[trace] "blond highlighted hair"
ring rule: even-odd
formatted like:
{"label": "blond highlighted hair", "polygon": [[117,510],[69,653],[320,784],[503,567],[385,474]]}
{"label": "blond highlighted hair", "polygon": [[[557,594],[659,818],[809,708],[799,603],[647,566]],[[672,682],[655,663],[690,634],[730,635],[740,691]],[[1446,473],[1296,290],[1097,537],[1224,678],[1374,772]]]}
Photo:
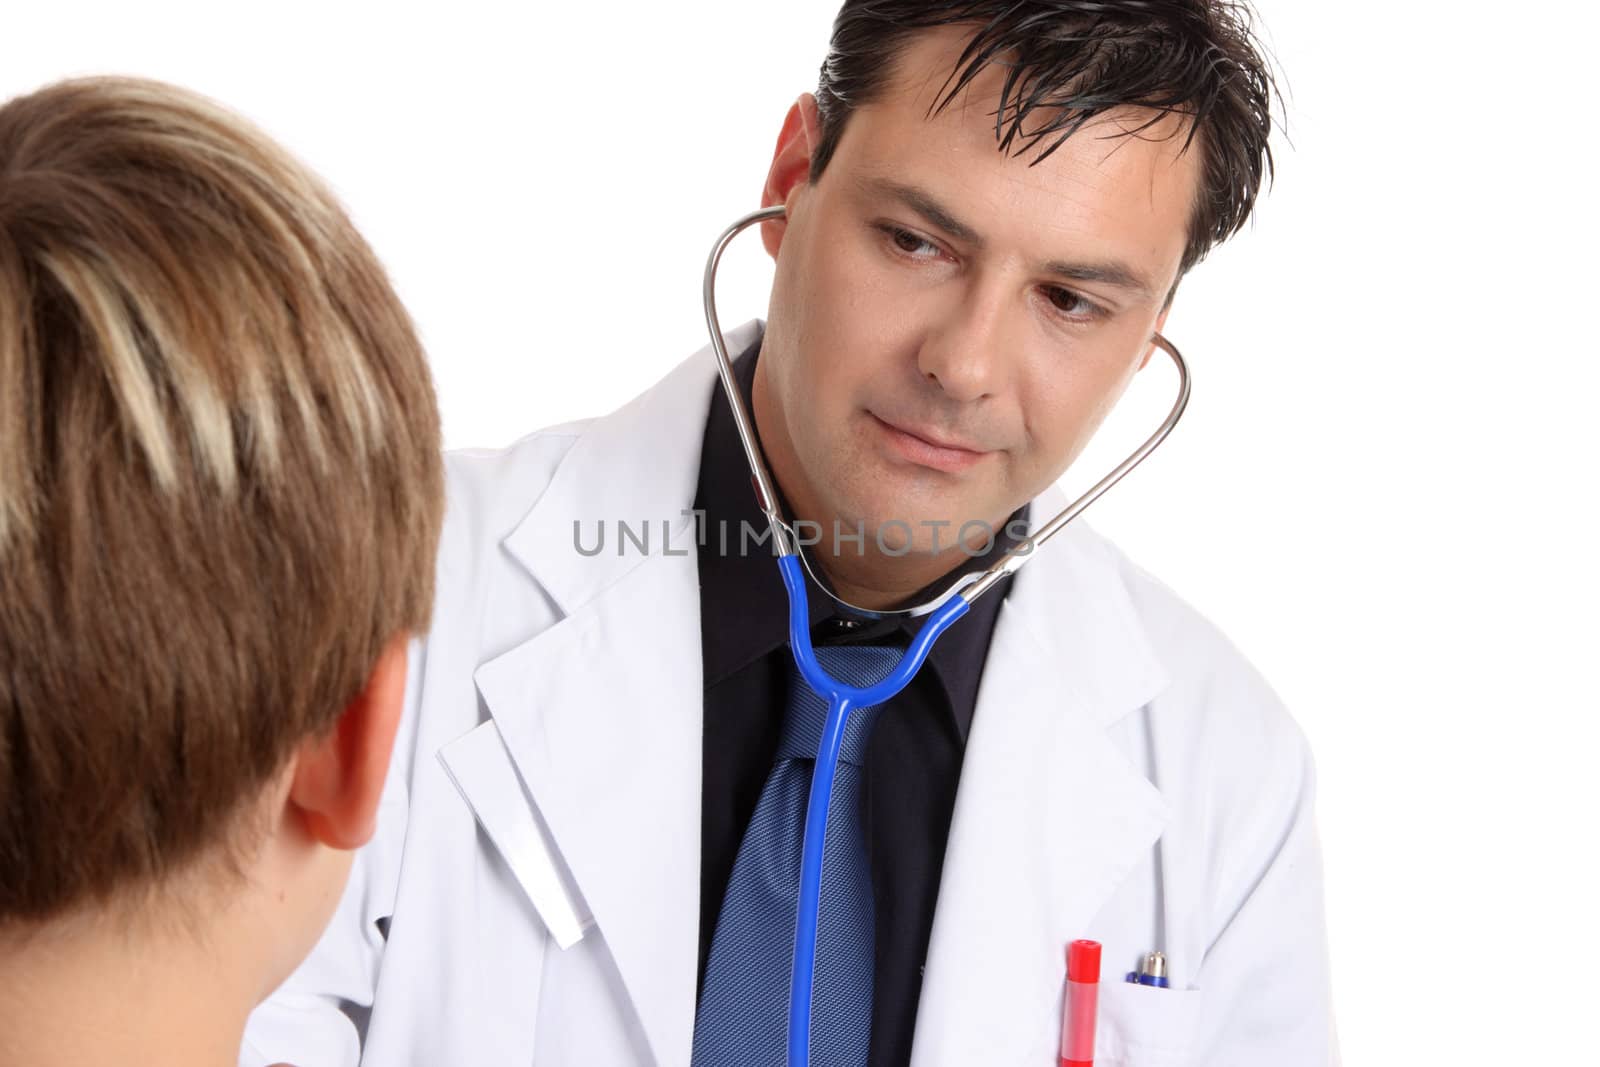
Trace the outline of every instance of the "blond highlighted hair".
{"label": "blond highlighted hair", "polygon": [[0,106],[0,920],[37,918],[165,876],[220,842],[297,742],[330,727],[394,635],[424,629],[431,609],[433,561],[443,503],[438,417],[428,369],[412,324],[375,257],[324,184],[252,126],[204,97],[153,81],[98,77],[58,83]]}

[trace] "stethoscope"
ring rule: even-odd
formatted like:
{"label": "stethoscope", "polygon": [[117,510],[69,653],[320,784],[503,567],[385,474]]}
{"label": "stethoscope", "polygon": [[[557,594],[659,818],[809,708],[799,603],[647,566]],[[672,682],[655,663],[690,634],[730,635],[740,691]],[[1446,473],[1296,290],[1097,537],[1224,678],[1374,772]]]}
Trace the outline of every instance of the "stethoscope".
{"label": "stethoscope", "polygon": [[[936,639],[968,610],[973,602],[1031,559],[1034,551],[1149,455],[1167,437],[1187,406],[1190,389],[1187,365],[1178,350],[1158,333],[1150,339],[1175,362],[1179,377],[1178,399],[1156,432],[1095,485],[987,569],[961,575],[933,599],[911,608],[868,610],[842,599],[800,550],[796,534],[783,515],[751,419],[737,385],[716,312],[715,277],[722,253],[735,236],[751,225],[786,215],[784,206],[758,209],[736,221],[719,236],[709,257],[702,286],[705,315],[722,382],[748,462],[759,505],[768,520],[789,605],[789,642],[800,676],[829,705],[810,789],[804,833],[788,1023],[788,1062],[791,1067],[807,1067],[824,842],[832,787],[846,719],[852,709],[879,705],[899,693],[919,671]],[[828,675],[818,663],[811,641],[805,576],[807,572],[828,597],[853,614],[869,618],[929,616],[890,675],[871,687],[844,685]]]}

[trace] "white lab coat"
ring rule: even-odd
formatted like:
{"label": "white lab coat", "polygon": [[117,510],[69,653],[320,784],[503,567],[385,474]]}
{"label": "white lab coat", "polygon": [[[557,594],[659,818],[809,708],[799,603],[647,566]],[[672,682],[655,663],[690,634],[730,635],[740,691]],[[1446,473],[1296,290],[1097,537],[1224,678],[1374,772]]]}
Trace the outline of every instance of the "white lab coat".
{"label": "white lab coat", "polygon": [[[311,958],[251,1019],[240,1064],[356,1065],[360,1019],[367,1067],[688,1067],[696,996],[703,681],[692,499],[715,368],[708,348],[612,415],[535,434],[503,451],[453,454],[432,633],[414,648],[407,707],[374,841],[361,851],[336,917]],[[1097,1065],[1310,1067],[1335,1060],[1311,761],[1301,734],[1263,680],[1212,626],[1078,519],[1020,572],[998,616],[966,751],[926,963],[912,1058],[913,1067],[1055,1064],[1067,942],[1098,939],[1105,949]],[[583,556],[574,547],[574,519],[592,548],[598,521],[649,522],[651,550]],[[1170,990],[1120,982],[1143,952],[1160,949],[1170,961]],[[735,352],[754,340],[759,322],[729,335]],[[1033,510],[1046,517],[1062,505],[1052,491]]]}

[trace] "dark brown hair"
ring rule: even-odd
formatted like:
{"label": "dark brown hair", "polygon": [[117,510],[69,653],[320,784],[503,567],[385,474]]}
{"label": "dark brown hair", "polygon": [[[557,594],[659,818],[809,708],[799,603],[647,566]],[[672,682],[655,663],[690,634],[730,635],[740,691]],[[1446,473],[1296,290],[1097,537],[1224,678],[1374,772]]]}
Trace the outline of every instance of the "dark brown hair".
{"label": "dark brown hair", "polygon": [[1139,134],[1170,113],[1187,117],[1185,151],[1197,138],[1204,160],[1179,278],[1214,246],[1237,232],[1248,219],[1263,177],[1273,168],[1269,141],[1274,80],[1254,36],[1246,5],[1228,0],[848,0],[838,13],[816,93],[822,130],[809,175],[816,182],[829,163],[852,111],[872,101],[884,88],[899,51],[916,31],[951,24],[972,24],[974,32],[934,109],[942,110],[989,64],[1003,65],[1007,75],[994,113],[999,150],[1020,152],[1039,144],[1038,163],[1092,118],[1115,107],[1138,106],[1154,112],[1148,121],[1120,135]]}
{"label": "dark brown hair", "polygon": [[438,417],[428,368],[412,325],[375,257],[326,187],[255,128],[203,97],[144,79],[95,78],[55,84],[0,106],[0,920],[36,920],[161,880],[233,839],[243,813],[302,740],[331,728],[392,638],[425,627],[433,599],[433,562],[443,502]]}

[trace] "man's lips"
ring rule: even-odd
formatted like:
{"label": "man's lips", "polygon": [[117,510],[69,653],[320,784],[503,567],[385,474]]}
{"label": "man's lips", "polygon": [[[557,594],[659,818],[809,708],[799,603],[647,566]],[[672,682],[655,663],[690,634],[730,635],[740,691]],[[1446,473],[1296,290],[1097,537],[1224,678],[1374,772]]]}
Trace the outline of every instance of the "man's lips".
{"label": "man's lips", "polygon": [[873,421],[882,432],[891,448],[903,458],[915,464],[950,473],[967,469],[989,454],[989,450],[973,447],[965,443],[942,439],[921,428],[900,426],[868,412]]}

